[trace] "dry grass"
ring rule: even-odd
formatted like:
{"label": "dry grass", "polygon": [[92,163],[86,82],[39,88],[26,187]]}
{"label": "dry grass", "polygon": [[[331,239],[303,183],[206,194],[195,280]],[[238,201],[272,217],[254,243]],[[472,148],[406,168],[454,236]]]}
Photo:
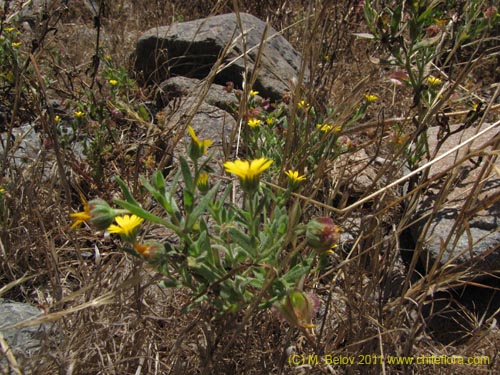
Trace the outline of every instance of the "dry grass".
{"label": "dry grass", "polygon": [[[40,147],[23,166],[14,165],[15,140],[8,153],[2,152],[0,164],[6,193],[2,210],[0,240],[0,297],[30,303],[42,308],[47,314],[39,320],[53,324],[53,331],[36,357],[21,363],[21,373],[58,374],[332,374],[384,373],[389,374],[484,374],[499,371],[500,335],[493,312],[449,303],[446,290],[451,286],[464,293],[475,286],[458,270],[447,266],[435,269],[424,278],[417,278],[417,256],[403,264],[398,252],[409,244],[400,244],[400,236],[408,227],[425,188],[432,182],[419,175],[410,192],[402,197],[398,186],[386,187],[401,176],[400,151],[391,147],[390,119],[398,116],[410,143],[418,134],[414,119],[417,114],[410,91],[387,84],[388,71],[368,60],[377,53],[372,42],[356,39],[351,32],[366,32],[362,15],[356,11],[357,1],[318,2],[314,8],[309,1],[241,1],[238,8],[270,21],[308,60],[312,79],[302,93],[321,112],[334,105],[346,119],[365,92],[376,93],[380,98],[363,120],[345,133],[369,154],[386,160],[368,191],[356,196],[347,177],[353,167],[349,159],[327,160],[313,182],[304,192],[304,213],[333,215],[348,235],[324,273],[311,275],[303,285],[322,300],[313,344],[271,311],[255,312],[247,322],[240,313],[216,318],[211,305],[185,313],[191,295],[183,289],[161,289],[155,271],[123,253],[118,243],[90,229],[70,232],[68,215],[79,203],[79,191],[90,197],[113,198],[120,190],[110,177],[118,174],[139,194],[138,175],[150,175],[156,167],[146,161],[164,162],[164,153],[173,148],[154,124],[131,116],[112,124],[120,129],[118,138],[97,132],[100,125],[91,120],[78,134],[105,138],[96,158],[81,159],[71,141],[66,145],[53,130],[53,113],[70,114],[75,104],[84,101],[98,103],[109,94],[105,79],[94,72],[92,62],[97,42],[117,67],[132,68],[131,54],[141,33],[150,27],[233,11],[236,2],[155,0],[135,1],[99,1],[104,5],[99,33],[93,25],[94,13],[82,2],[53,1],[49,13],[33,31],[25,31],[19,36],[27,47],[36,39],[40,42],[29,60],[30,69],[21,72],[18,81],[23,88],[15,101],[0,92],[0,106],[15,104],[1,125],[2,131],[13,132],[21,125],[31,121],[43,139]],[[498,94],[491,90],[498,51],[493,47],[472,63],[457,64],[452,74],[457,83],[449,108],[439,107],[435,111],[457,112],[451,123],[459,123],[472,97],[481,97],[489,107],[489,120],[498,121]],[[364,355],[403,356],[435,355],[490,356],[490,366],[374,365],[334,365],[316,364],[294,367],[287,362],[291,353],[307,356],[354,356]],[[137,88],[130,100],[131,105],[152,100],[152,88]],[[448,325],[460,334],[441,337]],[[447,196],[451,182],[440,191],[441,199]],[[485,292],[484,300],[499,298]],[[361,205],[356,202],[377,193]],[[435,116],[428,116],[428,121],[435,124]],[[445,312],[431,310],[439,305]],[[498,147],[498,133],[493,140]]]}

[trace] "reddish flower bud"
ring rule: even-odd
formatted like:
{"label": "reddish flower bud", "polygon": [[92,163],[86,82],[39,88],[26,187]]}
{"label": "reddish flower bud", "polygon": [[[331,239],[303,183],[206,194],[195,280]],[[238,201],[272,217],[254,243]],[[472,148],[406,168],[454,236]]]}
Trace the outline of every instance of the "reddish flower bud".
{"label": "reddish flower bud", "polygon": [[331,218],[327,217],[322,217],[311,220],[307,225],[306,234],[307,244],[316,250],[323,251],[328,250],[334,246],[338,241],[340,237],[340,228],[335,224]]}

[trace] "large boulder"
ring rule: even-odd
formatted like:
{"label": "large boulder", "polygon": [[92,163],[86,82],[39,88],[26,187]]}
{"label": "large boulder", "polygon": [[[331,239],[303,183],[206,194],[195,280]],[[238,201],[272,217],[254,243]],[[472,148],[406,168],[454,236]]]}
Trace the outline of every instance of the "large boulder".
{"label": "large boulder", "polygon": [[224,85],[230,81],[240,88],[245,70],[252,70],[255,66],[261,43],[264,45],[258,68],[258,77],[252,89],[259,91],[261,96],[279,99],[289,89],[290,81],[298,76],[302,62],[301,56],[284,37],[270,26],[265,35],[266,23],[249,14],[239,13],[243,30],[240,29],[237,15],[232,13],[181,23],[176,23],[169,26],[152,28],[143,34],[138,41],[136,51],[136,69],[147,83],[160,83],[169,77],[178,75],[193,78],[203,78],[208,75],[214,64],[225,48],[229,47],[224,59],[224,68],[216,76],[215,83]]}
{"label": "large boulder", "polygon": [[[164,108],[173,100],[181,98],[191,97],[196,98],[197,94],[203,89],[204,82],[194,78],[189,78],[180,76],[176,76],[168,79],[159,85],[156,96],[156,104],[158,108]],[[231,114],[237,112],[239,106],[239,102],[235,94],[227,92],[224,86],[215,84],[212,84],[205,97],[203,102],[221,109]]]}
{"label": "large boulder", "polygon": [[[479,176],[485,161],[476,156],[455,167],[456,176],[444,203],[436,209],[436,198],[440,193],[443,181],[430,188],[427,196],[421,205],[416,219],[425,217],[435,211],[430,220],[430,226],[424,238],[420,238],[427,220],[421,220],[411,228],[411,234],[415,243],[419,238],[424,241],[423,263],[429,268],[437,261],[442,265],[447,263],[456,266],[468,267],[471,272],[499,273],[500,267],[500,233],[499,229],[500,207],[500,177],[493,167],[489,175]],[[489,143],[497,131],[493,129],[474,141],[469,151],[465,147],[459,151],[457,155],[453,154],[437,163],[431,169],[431,176],[435,176],[439,173],[445,172],[453,166],[456,161],[465,156],[468,151],[470,155],[478,154],[473,151],[478,150],[486,152],[493,151]],[[491,124],[484,124],[479,128],[471,127],[448,137],[439,152],[439,156]],[[429,130],[428,137],[431,150],[437,145],[439,128],[434,127]],[[464,209],[467,200],[472,193],[475,202],[469,207]],[[484,183],[480,189],[474,188],[480,177]],[[500,162],[496,160],[495,166],[500,169]],[[464,210],[466,215],[460,216]]]}

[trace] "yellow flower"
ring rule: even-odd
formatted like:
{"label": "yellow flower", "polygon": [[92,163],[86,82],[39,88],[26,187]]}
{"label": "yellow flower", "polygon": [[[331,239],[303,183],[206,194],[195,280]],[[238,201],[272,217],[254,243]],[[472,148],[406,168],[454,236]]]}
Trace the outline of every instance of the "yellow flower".
{"label": "yellow flower", "polygon": [[327,132],[331,131],[333,128],[333,126],[328,124],[317,124],[317,128],[321,131],[326,133]]}
{"label": "yellow flower", "polygon": [[289,170],[284,173],[288,176],[288,187],[291,191],[295,191],[299,185],[302,181],[306,180],[306,177],[303,175],[299,175],[299,171]]}
{"label": "yellow flower", "polygon": [[268,117],[267,119],[266,117],[266,124],[268,125],[272,125],[275,121],[276,120],[272,117]]}
{"label": "yellow flower", "polygon": [[259,94],[259,93],[258,91],[250,90],[249,94],[252,98],[253,97]]}
{"label": "yellow flower", "polygon": [[109,61],[112,60],[112,56],[110,54],[106,54],[104,57],[105,59]]}
{"label": "yellow flower", "polygon": [[273,161],[269,159],[265,158],[254,159],[250,162],[246,160],[236,160],[233,162],[229,161],[224,163],[224,167],[226,171],[239,177],[242,187],[246,192],[250,193],[256,190],[258,186],[259,182],[259,178],[260,174],[270,167]]}
{"label": "yellow flower", "polygon": [[195,160],[206,154],[208,147],[209,147],[214,143],[210,140],[200,140],[196,135],[193,128],[190,126],[188,126],[188,131],[192,139],[192,141],[189,148],[189,156],[194,160]]}
{"label": "yellow flower", "polygon": [[22,43],[23,42],[12,42],[11,44],[13,48],[15,48],[19,47]]}
{"label": "yellow flower", "polygon": [[299,175],[299,172],[297,171],[289,170],[284,173],[289,177],[290,181],[296,183],[306,180],[306,177],[303,175]]}
{"label": "yellow flower", "polygon": [[443,27],[447,25],[448,21],[446,19],[442,19],[434,18],[433,20],[438,26]]}
{"label": "yellow flower", "polygon": [[342,126],[338,125],[339,126],[335,126],[328,124],[324,123],[326,124],[317,124],[317,128],[321,131],[325,133],[332,131],[333,132],[339,132],[342,130]]}
{"label": "yellow flower", "polygon": [[364,94],[365,98],[368,103],[372,103],[376,101],[377,99],[378,101],[378,96],[373,94]]}
{"label": "yellow flower", "polygon": [[108,232],[115,234],[120,234],[123,240],[127,240],[132,242],[135,237],[138,227],[142,223],[144,219],[132,214],[133,215],[127,215],[119,216],[115,217],[115,220],[118,225],[113,224],[108,227]]}
{"label": "yellow flower", "polygon": [[5,191],[5,189],[1,187],[0,188],[0,194],[3,194]]}
{"label": "yellow flower", "polygon": [[303,109],[307,110],[308,109],[310,105],[306,102],[303,100],[302,100],[297,103],[297,107],[300,109]]}
{"label": "yellow flower", "polygon": [[61,119],[59,115],[55,115],[57,116],[54,116],[54,121],[55,123],[59,123]]}
{"label": "yellow flower", "polygon": [[248,121],[248,125],[253,128],[259,127],[262,123],[263,122],[259,119],[251,118]]}
{"label": "yellow flower", "polygon": [[5,30],[6,32],[10,32],[14,31],[15,28],[13,27],[6,27]]}
{"label": "yellow flower", "polygon": [[118,81],[114,79],[111,79],[107,82],[109,82],[111,86],[116,86],[118,83]]}
{"label": "yellow flower", "polygon": [[441,79],[438,78],[433,76],[429,76],[427,79],[427,81],[429,84],[429,85],[434,87],[440,85],[442,83]]}
{"label": "yellow flower", "polygon": [[198,188],[201,192],[207,192],[209,187],[208,184],[208,180],[209,176],[207,172],[201,172],[198,177],[198,179],[196,183]]}
{"label": "yellow flower", "polygon": [[83,118],[85,115],[85,113],[81,111],[75,111],[74,114],[75,117],[78,118]]}
{"label": "yellow flower", "polygon": [[73,224],[70,227],[70,229],[74,229],[78,227],[85,222],[91,221],[92,217],[92,216],[90,212],[90,208],[85,198],[81,193],[80,197],[84,207],[84,210],[80,212],[70,214],[69,216],[74,220]]}

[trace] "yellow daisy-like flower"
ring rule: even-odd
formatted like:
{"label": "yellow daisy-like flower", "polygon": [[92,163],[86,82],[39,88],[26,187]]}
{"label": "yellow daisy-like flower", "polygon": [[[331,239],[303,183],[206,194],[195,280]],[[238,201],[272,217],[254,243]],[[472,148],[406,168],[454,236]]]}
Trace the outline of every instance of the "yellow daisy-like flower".
{"label": "yellow daisy-like flower", "polygon": [[317,127],[320,131],[325,133],[330,132],[339,132],[342,130],[342,126],[338,125],[339,126],[335,126],[328,124],[324,123],[326,124],[317,124]]}
{"label": "yellow daisy-like flower", "polygon": [[13,48],[17,48],[23,43],[19,42],[12,42],[11,44]]}
{"label": "yellow daisy-like flower", "polygon": [[5,189],[1,187],[0,188],[0,194],[3,194],[5,191]]}
{"label": "yellow daisy-like flower", "polygon": [[188,131],[192,139],[192,141],[189,148],[189,156],[194,160],[195,160],[206,154],[208,147],[209,147],[214,143],[210,140],[200,140],[196,135],[194,129],[190,126],[188,126]]}
{"label": "yellow daisy-like flower", "polygon": [[15,30],[15,28],[13,27],[6,27],[4,30],[7,32],[11,32]]}
{"label": "yellow daisy-like flower", "polygon": [[326,133],[327,132],[331,131],[333,128],[333,126],[328,124],[317,124],[317,128],[321,131]]}
{"label": "yellow daisy-like flower", "polygon": [[105,59],[109,61],[112,60],[112,56],[110,54],[106,54],[104,57]]}
{"label": "yellow daisy-like flower", "polygon": [[303,175],[299,175],[299,171],[289,170],[284,173],[287,175],[291,182],[297,183],[302,181],[306,180],[306,177]]}
{"label": "yellow daisy-like flower", "polygon": [[310,105],[306,102],[303,100],[302,100],[297,103],[297,107],[300,109],[305,109],[305,110],[309,109]]}
{"label": "yellow daisy-like flower", "polygon": [[74,229],[78,227],[85,222],[91,221],[92,217],[92,216],[90,212],[90,208],[86,200],[82,194],[80,194],[80,197],[84,207],[84,210],[80,212],[70,214],[69,216],[74,220],[73,224],[70,227],[70,229]]}
{"label": "yellow daisy-like flower", "polygon": [[366,100],[368,103],[372,103],[376,101],[377,99],[378,101],[378,96],[373,94],[365,94],[364,96]]}
{"label": "yellow daisy-like flower", "polygon": [[59,123],[61,120],[60,116],[59,115],[55,115],[57,116],[54,116],[54,121],[55,123]]}
{"label": "yellow daisy-like flower", "polygon": [[438,78],[433,76],[429,76],[427,79],[427,81],[429,85],[434,87],[440,85],[442,83],[441,79]]}
{"label": "yellow daisy-like flower", "polygon": [[291,191],[295,191],[298,187],[301,182],[307,179],[304,175],[299,175],[299,173],[300,172],[289,169],[291,170],[285,171],[285,173],[288,177],[288,187]]}
{"label": "yellow daisy-like flower", "polygon": [[114,79],[111,79],[107,82],[109,82],[111,86],[116,86],[118,83],[118,81]]}
{"label": "yellow daisy-like flower", "polygon": [[266,118],[266,123],[267,125],[271,125],[275,122],[275,118],[271,117],[267,117],[269,118]]}
{"label": "yellow daisy-like flower", "polygon": [[249,95],[252,97],[254,97],[259,94],[259,91],[250,90]]}
{"label": "yellow daisy-like flower", "polygon": [[248,125],[253,128],[259,127],[262,123],[263,122],[259,119],[251,118],[248,121]]}
{"label": "yellow daisy-like flower", "polygon": [[108,232],[113,234],[117,234],[121,235],[124,240],[132,241],[135,237],[137,230],[139,226],[144,220],[144,219],[132,214],[133,215],[127,215],[119,216],[115,217],[115,222],[116,220],[117,225],[113,224],[108,227]]}
{"label": "yellow daisy-like flower", "polygon": [[85,113],[81,111],[75,111],[74,114],[75,118],[83,118],[85,115]]}
{"label": "yellow daisy-like flower", "polygon": [[226,171],[239,177],[241,185],[244,190],[249,193],[254,192],[258,188],[259,182],[259,178],[260,174],[270,167],[273,161],[269,159],[265,158],[260,158],[251,161],[243,160],[236,160],[233,162],[229,161],[224,163],[224,167]]}
{"label": "yellow daisy-like flower", "polygon": [[201,192],[207,192],[209,188],[208,182],[209,176],[207,172],[201,172],[199,175],[196,183],[198,188]]}

